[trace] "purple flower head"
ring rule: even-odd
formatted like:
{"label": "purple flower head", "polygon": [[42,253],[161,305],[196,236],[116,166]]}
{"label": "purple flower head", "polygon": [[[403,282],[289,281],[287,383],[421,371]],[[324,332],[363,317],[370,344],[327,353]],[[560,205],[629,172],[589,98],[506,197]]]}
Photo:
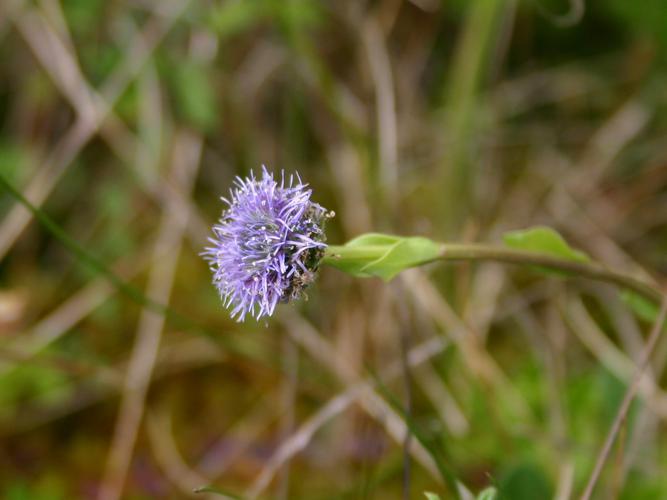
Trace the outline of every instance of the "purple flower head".
{"label": "purple flower head", "polygon": [[272,315],[278,302],[285,302],[299,297],[303,289],[311,282],[326,247],[323,226],[326,219],[330,215],[324,208],[310,200],[311,191],[296,175],[296,184],[291,174],[287,185],[283,171],[279,184],[274,177],[263,165],[261,179],[256,179],[252,171],[248,179],[236,178],[229,199],[221,198],[229,205],[213,229],[214,236],[208,239],[212,245],[206,248],[202,255],[209,263],[213,276],[213,281],[226,307],[231,309],[231,316],[242,322],[247,314],[258,319],[264,316]]}

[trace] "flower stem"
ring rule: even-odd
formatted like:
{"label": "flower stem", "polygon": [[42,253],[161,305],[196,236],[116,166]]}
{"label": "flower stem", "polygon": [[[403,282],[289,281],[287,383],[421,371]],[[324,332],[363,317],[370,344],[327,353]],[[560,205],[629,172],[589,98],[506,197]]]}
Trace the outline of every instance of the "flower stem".
{"label": "flower stem", "polygon": [[[513,264],[537,266],[563,272],[570,275],[611,283],[633,291],[653,302],[659,304],[664,296],[664,292],[658,284],[629,274],[614,271],[598,263],[569,260],[548,254],[516,249],[494,245],[445,243],[440,245],[439,253],[432,258],[422,261],[419,265],[439,260],[446,261],[492,261]],[[386,252],[386,247],[362,246],[358,247],[340,246],[329,246],[321,264],[330,264],[341,259],[366,259],[370,262],[382,257],[382,252]]]}

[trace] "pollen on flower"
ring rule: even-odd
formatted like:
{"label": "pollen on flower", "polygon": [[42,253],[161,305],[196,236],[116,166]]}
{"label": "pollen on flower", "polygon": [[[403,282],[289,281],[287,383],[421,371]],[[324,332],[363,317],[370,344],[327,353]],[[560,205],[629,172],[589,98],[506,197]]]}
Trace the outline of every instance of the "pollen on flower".
{"label": "pollen on flower", "polygon": [[227,206],[217,224],[213,226],[213,237],[209,238],[211,246],[207,247],[202,254],[208,262],[213,275],[213,283],[222,298],[224,306],[231,310],[231,316],[242,322],[247,315],[257,318],[272,315],[278,303],[298,298],[314,277],[325,248],[324,222],[332,213],[310,200],[311,190],[296,175],[296,180],[290,175],[287,181],[282,171],[279,184],[263,165],[261,179],[256,179],[252,171],[248,179],[236,178],[229,199],[222,197]]}

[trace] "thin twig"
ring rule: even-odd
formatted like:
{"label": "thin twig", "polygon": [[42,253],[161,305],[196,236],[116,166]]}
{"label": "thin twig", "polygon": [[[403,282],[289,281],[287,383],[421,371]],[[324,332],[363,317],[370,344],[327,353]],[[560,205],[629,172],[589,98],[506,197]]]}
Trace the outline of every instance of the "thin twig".
{"label": "thin twig", "polygon": [[667,295],[663,297],[660,310],[641,357],[632,381],[626,392],[623,400],[603,446],[598,456],[595,466],[580,500],[588,500],[591,496],[596,483],[606,462],[619,430],[625,421],[631,404],[637,392],[644,371],[649,364],[651,355],[662,330],[667,314]]}

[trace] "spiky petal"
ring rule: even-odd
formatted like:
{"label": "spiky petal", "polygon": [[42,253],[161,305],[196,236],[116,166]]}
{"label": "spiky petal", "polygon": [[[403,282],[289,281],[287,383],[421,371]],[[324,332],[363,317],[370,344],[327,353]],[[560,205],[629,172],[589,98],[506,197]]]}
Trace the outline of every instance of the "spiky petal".
{"label": "spiky petal", "polygon": [[287,183],[283,171],[279,184],[263,165],[262,178],[257,180],[252,172],[248,179],[236,178],[229,199],[222,198],[228,206],[223,212],[219,222],[213,226],[213,237],[208,239],[211,244],[202,254],[208,262],[213,275],[213,282],[227,308],[231,310],[231,316],[242,322],[247,315],[257,318],[272,315],[278,303],[299,297],[303,289],[310,282],[326,247],[323,226],[328,214],[324,208],[310,200],[311,191],[297,175],[295,179],[291,174]]}

